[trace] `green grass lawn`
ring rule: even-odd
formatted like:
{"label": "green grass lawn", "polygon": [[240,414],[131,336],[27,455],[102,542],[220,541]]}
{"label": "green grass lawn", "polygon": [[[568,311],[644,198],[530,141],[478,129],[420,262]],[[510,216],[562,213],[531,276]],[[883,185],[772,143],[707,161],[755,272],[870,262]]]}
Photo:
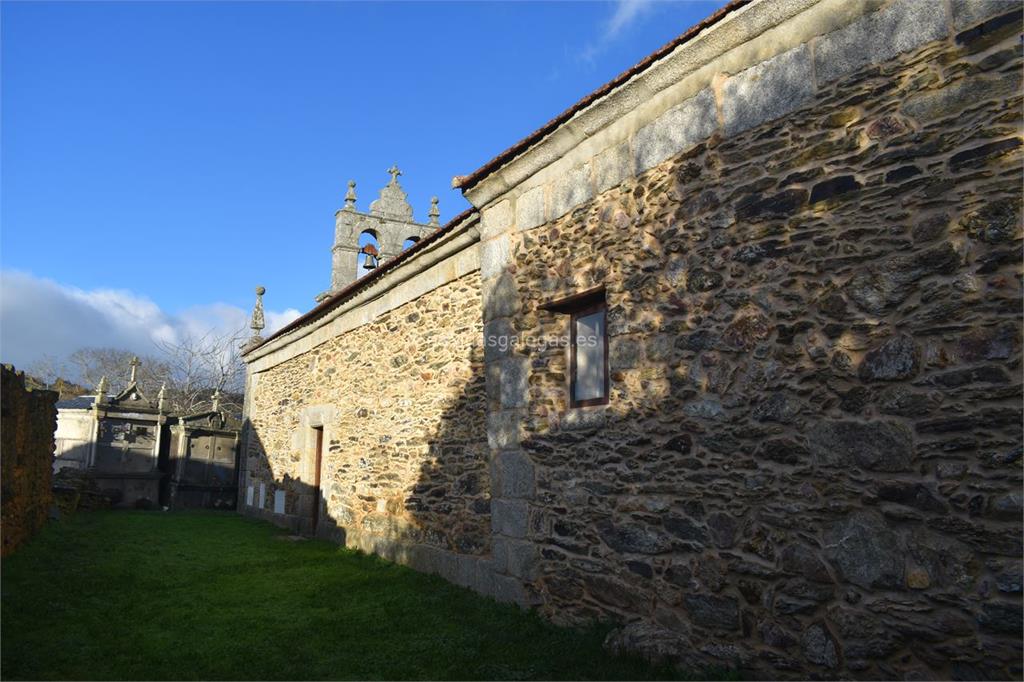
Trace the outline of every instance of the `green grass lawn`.
{"label": "green grass lawn", "polygon": [[51,522],[38,537],[2,563],[2,675],[4,679],[347,679],[640,679],[672,677],[671,670],[651,668],[636,660],[609,657],[601,650],[602,630],[584,632],[552,627],[534,614],[489,600],[430,576],[320,541],[290,541],[274,526],[227,513],[83,512],[64,522]]}

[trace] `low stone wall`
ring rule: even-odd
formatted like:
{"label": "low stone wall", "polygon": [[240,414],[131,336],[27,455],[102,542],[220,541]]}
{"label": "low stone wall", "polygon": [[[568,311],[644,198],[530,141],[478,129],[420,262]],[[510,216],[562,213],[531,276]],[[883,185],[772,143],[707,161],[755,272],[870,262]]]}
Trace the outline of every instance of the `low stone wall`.
{"label": "low stone wall", "polygon": [[504,399],[491,402],[496,455],[532,472],[534,483],[511,491],[493,525],[515,546],[533,545],[533,559],[516,569],[540,610],[562,623],[609,619],[632,623],[612,643],[691,665],[735,665],[762,677],[1020,679],[1022,502],[1020,12],[893,58],[865,66],[817,92],[811,105],[742,133],[713,136],[549,223],[508,233],[507,263],[492,282],[487,334],[542,338],[566,334],[566,317],[543,310],[541,304],[600,286],[607,287],[612,395],[608,407],[567,410],[565,350],[521,345],[493,359]]}
{"label": "low stone wall", "polygon": [[57,413],[56,409],[57,393],[50,391],[31,390],[26,388],[24,375],[9,365],[3,365],[0,369],[0,472],[0,486],[2,490],[2,520],[0,524],[2,535],[2,553],[6,555],[21,546],[40,530],[48,517],[52,501],[51,483],[54,451],[54,437]]}

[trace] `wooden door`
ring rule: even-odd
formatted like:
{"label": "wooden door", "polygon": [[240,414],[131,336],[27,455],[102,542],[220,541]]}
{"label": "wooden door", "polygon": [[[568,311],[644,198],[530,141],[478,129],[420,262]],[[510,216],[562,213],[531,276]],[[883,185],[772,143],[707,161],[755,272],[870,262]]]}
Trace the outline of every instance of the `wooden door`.
{"label": "wooden door", "polygon": [[315,464],[313,489],[314,497],[313,520],[313,533],[315,536],[319,520],[321,505],[322,504],[320,487],[321,483],[321,469],[323,442],[323,426],[314,428],[315,444]]}

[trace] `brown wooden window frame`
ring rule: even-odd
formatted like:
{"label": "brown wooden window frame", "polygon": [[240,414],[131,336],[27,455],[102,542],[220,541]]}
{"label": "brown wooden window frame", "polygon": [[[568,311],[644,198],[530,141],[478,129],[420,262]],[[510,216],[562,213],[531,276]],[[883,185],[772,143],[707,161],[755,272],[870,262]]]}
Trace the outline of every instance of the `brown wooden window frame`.
{"label": "brown wooden window frame", "polygon": [[[607,300],[604,285],[564,298],[544,303],[539,306],[540,310],[569,315],[570,342],[567,346],[569,355],[568,389],[569,395],[569,409],[607,405],[610,397],[609,347],[607,323]],[[605,324],[603,337],[604,351],[604,389],[602,397],[583,400],[575,400],[575,393],[577,373],[576,368],[576,359],[577,341],[576,326],[578,318],[598,311],[603,311],[605,315]]]}
{"label": "brown wooden window frame", "polygon": [[[607,303],[603,298],[599,301],[579,308],[570,313],[570,370],[569,403],[571,408],[587,407],[605,405],[609,403],[610,388],[608,354],[607,313]],[[594,314],[601,311],[604,315],[604,331],[602,335],[603,351],[603,389],[601,397],[581,400],[576,400],[577,364],[577,322],[579,318]]]}

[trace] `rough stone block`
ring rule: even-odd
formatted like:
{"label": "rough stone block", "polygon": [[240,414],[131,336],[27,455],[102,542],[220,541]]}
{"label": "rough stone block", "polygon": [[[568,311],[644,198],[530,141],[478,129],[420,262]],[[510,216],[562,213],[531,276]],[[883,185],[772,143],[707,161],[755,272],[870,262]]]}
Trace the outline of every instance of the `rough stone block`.
{"label": "rough stone block", "polygon": [[497,276],[504,272],[511,259],[510,243],[507,235],[500,235],[480,243],[481,267],[481,276],[485,279]]}
{"label": "rough stone block", "polygon": [[516,448],[519,444],[519,424],[521,415],[519,410],[510,409],[489,413],[487,419],[488,442],[490,447],[495,450]]}
{"label": "rough stone block", "polygon": [[590,164],[586,163],[570,170],[557,178],[552,186],[552,220],[560,217],[569,211],[592,198],[593,192],[590,180]]}
{"label": "rough stone block", "polygon": [[815,44],[815,71],[819,85],[825,84],[868,64],[880,62],[929,42],[945,38],[948,32],[947,13],[947,3],[930,0],[899,0],[885,9],[871,13],[843,28],[818,38]]}
{"label": "rough stone block", "polygon": [[568,410],[562,415],[559,427],[560,431],[578,431],[602,428],[607,420],[607,407],[597,407],[595,408],[577,408]]}
{"label": "rough stone block", "polygon": [[521,307],[519,296],[515,284],[514,278],[507,273],[503,273],[495,279],[482,283],[483,318],[485,322],[497,318],[514,316]]}
{"label": "rough stone block", "polygon": [[796,109],[812,98],[814,91],[811,56],[807,44],[799,46],[743,71],[725,81],[722,91],[722,107],[725,131],[730,136],[768,121],[776,119]]}
{"label": "rough stone block", "polygon": [[936,91],[929,91],[906,102],[902,107],[903,112],[921,122],[926,122],[956,115],[977,102],[989,99],[1002,99],[1020,91],[1022,78],[1018,72],[999,76],[967,78]]}
{"label": "rough stone block", "polygon": [[481,239],[486,240],[508,230],[511,226],[512,222],[512,217],[511,202],[506,199],[484,208],[481,215]]}
{"label": "rough stone block", "polygon": [[624,142],[606,149],[596,156],[594,163],[594,180],[597,192],[600,193],[617,186],[633,175],[633,170],[628,142]]}
{"label": "rough stone block", "polygon": [[633,140],[633,148],[636,161],[636,172],[641,173],[710,136],[717,126],[716,108],[714,96],[710,89],[705,89],[689,99],[669,109],[656,119],[639,130]]}
{"label": "rough stone block", "polygon": [[508,573],[508,568],[509,546],[513,541],[503,537],[497,536],[492,538],[491,555],[491,564],[495,572],[502,573]]}
{"label": "rough stone block", "polygon": [[497,318],[484,323],[484,358],[487,363],[497,362],[511,355],[515,339],[515,331],[508,318]]}
{"label": "rough stone block", "polygon": [[494,575],[493,579],[494,591],[493,596],[497,601],[514,604],[525,607],[529,605],[529,601],[527,593],[519,579],[510,576]]}
{"label": "rough stone block", "polygon": [[528,390],[529,362],[528,358],[513,357],[505,360],[501,363],[501,373],[499,395],[501,408],[520,408],[526,406]]}
{"label": "rough stone block", "polygon": [[485,383],[488,402],[496,404],[500,402],[501,396],[501,388],[502,366],[502,362],[491,362],[485,366]]}
{"label": "rough stone block", "polygon": [[989,18],[1013,12],[1021,13],[1024,7],[1019,0],[953,0],[952,7],[954,29],[958,31],[968,28]]}
{"label": "rough stone block", "polygon": [[545,206],[545,186],[542,185],[529,190],[518,197],[516,201],[516,229],[521,230],[527,230],[546,223]]}
{"label": "rough stone block", "polygon": [[521,500],[514,500],[492,499],[491,519],[493,532],[511,538],[526,538],[528,526],[528,503]]}
{"label": "rough stone block", "polygon": [[511,575],[527,581],[531,581],[536,578],[537,571],[538,555],[536,547],[532,542],[510,541],[507,548],[507,572]]}
{"label": "rough stone block", "polygon": [[532,498],[535,491],[535,478],[534,465],[527,455],[519,451],[503,451],[496,455],[499,491],[502,498]]}
{"label": "rough stone block", "polygon": [[490,561],[476,560],[476,571],[471,574],[472,583],[468,587],[478,593],[487,596],[494,597],[496,592],[494,567]]}

